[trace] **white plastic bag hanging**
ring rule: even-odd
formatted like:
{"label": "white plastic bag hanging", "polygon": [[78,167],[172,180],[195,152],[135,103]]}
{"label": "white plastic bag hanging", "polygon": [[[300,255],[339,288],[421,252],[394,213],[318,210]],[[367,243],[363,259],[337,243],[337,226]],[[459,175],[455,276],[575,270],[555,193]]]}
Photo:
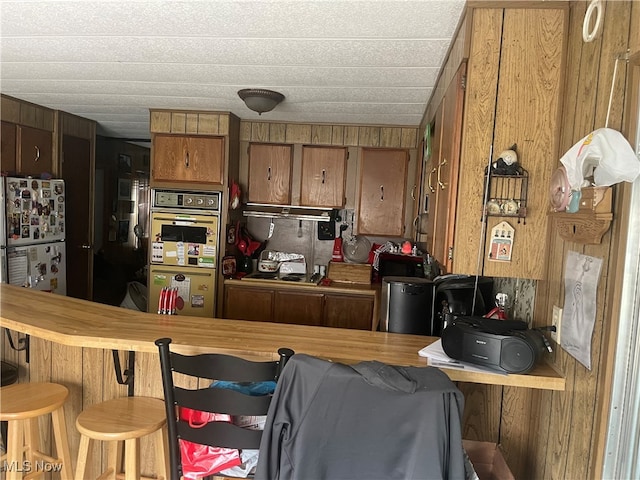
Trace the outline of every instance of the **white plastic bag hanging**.
{"label": "white plastic bag hanging", "polygon": [[593,185],[598,186],[609,186],[624,181],[633,182],[640,173],[640,161],[631,146],[621,133],[616,130],[608,128],[601,128],[594,131],[575,144],[560,160],[566,169],[569,182],[572,190],[579,190],[584,186],[591,186],[590,182],[586,179],[593,176]]}

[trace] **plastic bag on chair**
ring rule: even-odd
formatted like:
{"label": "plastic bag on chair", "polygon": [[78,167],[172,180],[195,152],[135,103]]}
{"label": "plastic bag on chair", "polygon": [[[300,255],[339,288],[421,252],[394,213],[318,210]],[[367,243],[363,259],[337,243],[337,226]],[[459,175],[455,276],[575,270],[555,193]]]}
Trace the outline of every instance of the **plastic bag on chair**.
{"label": "plastic bag on chair", "polygon": [[[223,470],[240,465],[242,462],[239,450],[204,445],[180,439],[179,443],[182,462],[183,475],[185,479],[193,480],[210,475],[212,475]],[[231,422],[231,417],[228,415],[205,412],[182,407],[179,409],[179,416],[180,420],[187,421],[192,428],[200,428],[212,421],[220,421]]]}

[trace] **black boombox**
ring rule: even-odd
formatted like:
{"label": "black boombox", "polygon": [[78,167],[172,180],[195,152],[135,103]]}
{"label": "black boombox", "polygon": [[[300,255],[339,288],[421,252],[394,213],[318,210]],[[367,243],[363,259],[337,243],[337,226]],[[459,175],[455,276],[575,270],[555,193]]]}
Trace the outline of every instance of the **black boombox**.
{"label": "black boombox", "polygon": [[456,316],[453,320],[449,320],[447,325],[443,330],[441,336],[443,350],[451,358],[462,361],[483,366],[508,373],[525,373],[532,369],[547,348],[543,334],[539,331],[529,329],[525,322],[514,320],[502,320],[471,316]]}

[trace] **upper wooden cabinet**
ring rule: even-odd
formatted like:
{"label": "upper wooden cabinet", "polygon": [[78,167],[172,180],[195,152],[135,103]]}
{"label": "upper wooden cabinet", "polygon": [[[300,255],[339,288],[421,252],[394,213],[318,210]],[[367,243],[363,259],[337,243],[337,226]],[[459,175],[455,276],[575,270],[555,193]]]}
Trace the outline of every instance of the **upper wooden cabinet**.
{"label": "upper wooden cabinet", "polygon": [[[172,110],[150,110],[151,154],[150,185],[155,188],[159,187],[198,190],[221,190],[228,186],[230,180],[239,178],[239,119],[229,112],[190,111]],[[226,196],[223,200],[222,210],[226,209]]]}
{"label": "upper wooden cabinet", "polygon": [[345,189],[347,153],[347,149],[343,147],[326,147],[304,146],[302,152],[301,195],[300,204],[306,206],[313,206],[339,208],[343,207],[345,203]]}
{"label": "upper wooden cabinet", "polygon": [[0,171],[4,172],[13,173],[17,172],[16,141],[16,125],[12,123],[1,121],[0,144],[1,149],[0,154]]}
{"label": "upper wooden cabinet", "polygon": [[425,197],[425,213],[427,220],[427,229],[424,235],[426,239],[427,251],[436,258],[445,272],[451,272],[452,265],[453,236],[455,229],[455,213],[457,197],[458,175],[460,156],[461,131],[464,96],[464,83],[466,64],[463,63],[447,89],[432,123],[431,154],[426,162],[423,189]]}
{"label": "upper wooden cabinet", "polygon": [[2,94],[0,98],[0,117],[2,121],[1,142],[2,146],[1,157],[1,170],[12,174],[39,177],[44,173],[58,176],[59,172],[57,144],[54,140],[54,133],[56,129],[56,111],[49,108],[21,100]]}
{"label": "upper wooden cabinet", "polygon": [[291,203],[292,145],[258,144],[252,143],[249,147],[248,197],[248,202],[257,203],[287,205]]}
{"label": "upper wooden cabinet", "polygon": [[[433,248],[442,263],[453,273],[502,277],[542,279],[546,268],[545,255],[548,224],[548,185],[559,158],[559,115],[568,9],[564,3],[545,8],[469,8],[459,34],[465,41],[454,40],[454,44],[468,46],[468,55],[462,118],[458,114],[460,97],[455,92],[454,76],[463,60],[454,47],[440,78],[447,83],[438,85],[432,101],[439,102],[428,107],[433,122],[437,108],[442,104],[442,137],[438,159],[433,159],[431,169],[435,167],[436,187],[438,167],[441,181],[447,174],[445,168],[455,166],[454,159],[459,157],[458,192],[449,192],[448,200],[438,204],[449,209],[449,214],[436,207]],[[484,175],[488,164],[515,143],[520,164],[529,174],[526,218],[489,216],[483,226]],[[490,260],[491,230],[502,221],[507,221],[515,230],[511,261]],[[460,155],[454,153],[461,130]],[[450,171],[451,181],[442,183],[455,184],[456,172]],[[441,229],[436,223],[442,218],[445,223]],[[478,269],[478,257],[483,260]],[[438,237],[444,242],[438,246]]]}
{"label": "upper wooden cabinet", "polygon": [[405,231],[405,202],[409,156],[407,151],[403,149],[391,149],[363,148],[361,156],[359,199],[357,211],[358,219],[358,233],[364,235],[393,236],[403,236]]}
{"label": "upper wooden cabinet", "polygon": [[53,160],[52,139],[52,132],[36,128],[19,125],[17,127],[17,170],[22,175],[39,176],[43,173],[52,173],[54,170]]}
{"label": "upper wooden cabinet", "polygon": [[151,172],[153,182],[175,182],[179,183],[192,182],[215,185],[223,185],[225,139],[221,137],[173,135],[169,134],[155,134],[153,140],[153,164]]}

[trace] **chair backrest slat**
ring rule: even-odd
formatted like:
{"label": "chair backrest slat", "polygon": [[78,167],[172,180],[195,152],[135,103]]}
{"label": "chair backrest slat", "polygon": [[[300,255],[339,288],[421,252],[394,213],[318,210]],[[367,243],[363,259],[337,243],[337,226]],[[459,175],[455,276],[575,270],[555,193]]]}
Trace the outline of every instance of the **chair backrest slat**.
{"label": "chair backrest slat", "polygon": [[203,354],[192,356],[187,356],[171,352],[171,364],[174,371],[197,377],[210,379],[240,382],[257,382],[261,381],[274,380],[276,377],[278,366],[278,361],[259,362],[255,362],[232,356],[220,354]]}
{"label": "chair backrest slat", "polygon": [[231,390],[219,388],[208,388],[196,390],[191,390],[174,387],[176,405],[206,412],[225,414],[236,416],[252,416],[265,415],[271,400],[271,395],[252,396]]}
{"label": "chair backrest slat", "polygon": [[243,428],[227,422],[211,422],[200,428],[192,428],[184,421],[178,422],[178,434],[181,439],[205,445],[219,446],[216,442],[212,445],[211,438],[225,438],[225,448],[238,449],[259,449],[261,439],[262,435],[262,431]]}

